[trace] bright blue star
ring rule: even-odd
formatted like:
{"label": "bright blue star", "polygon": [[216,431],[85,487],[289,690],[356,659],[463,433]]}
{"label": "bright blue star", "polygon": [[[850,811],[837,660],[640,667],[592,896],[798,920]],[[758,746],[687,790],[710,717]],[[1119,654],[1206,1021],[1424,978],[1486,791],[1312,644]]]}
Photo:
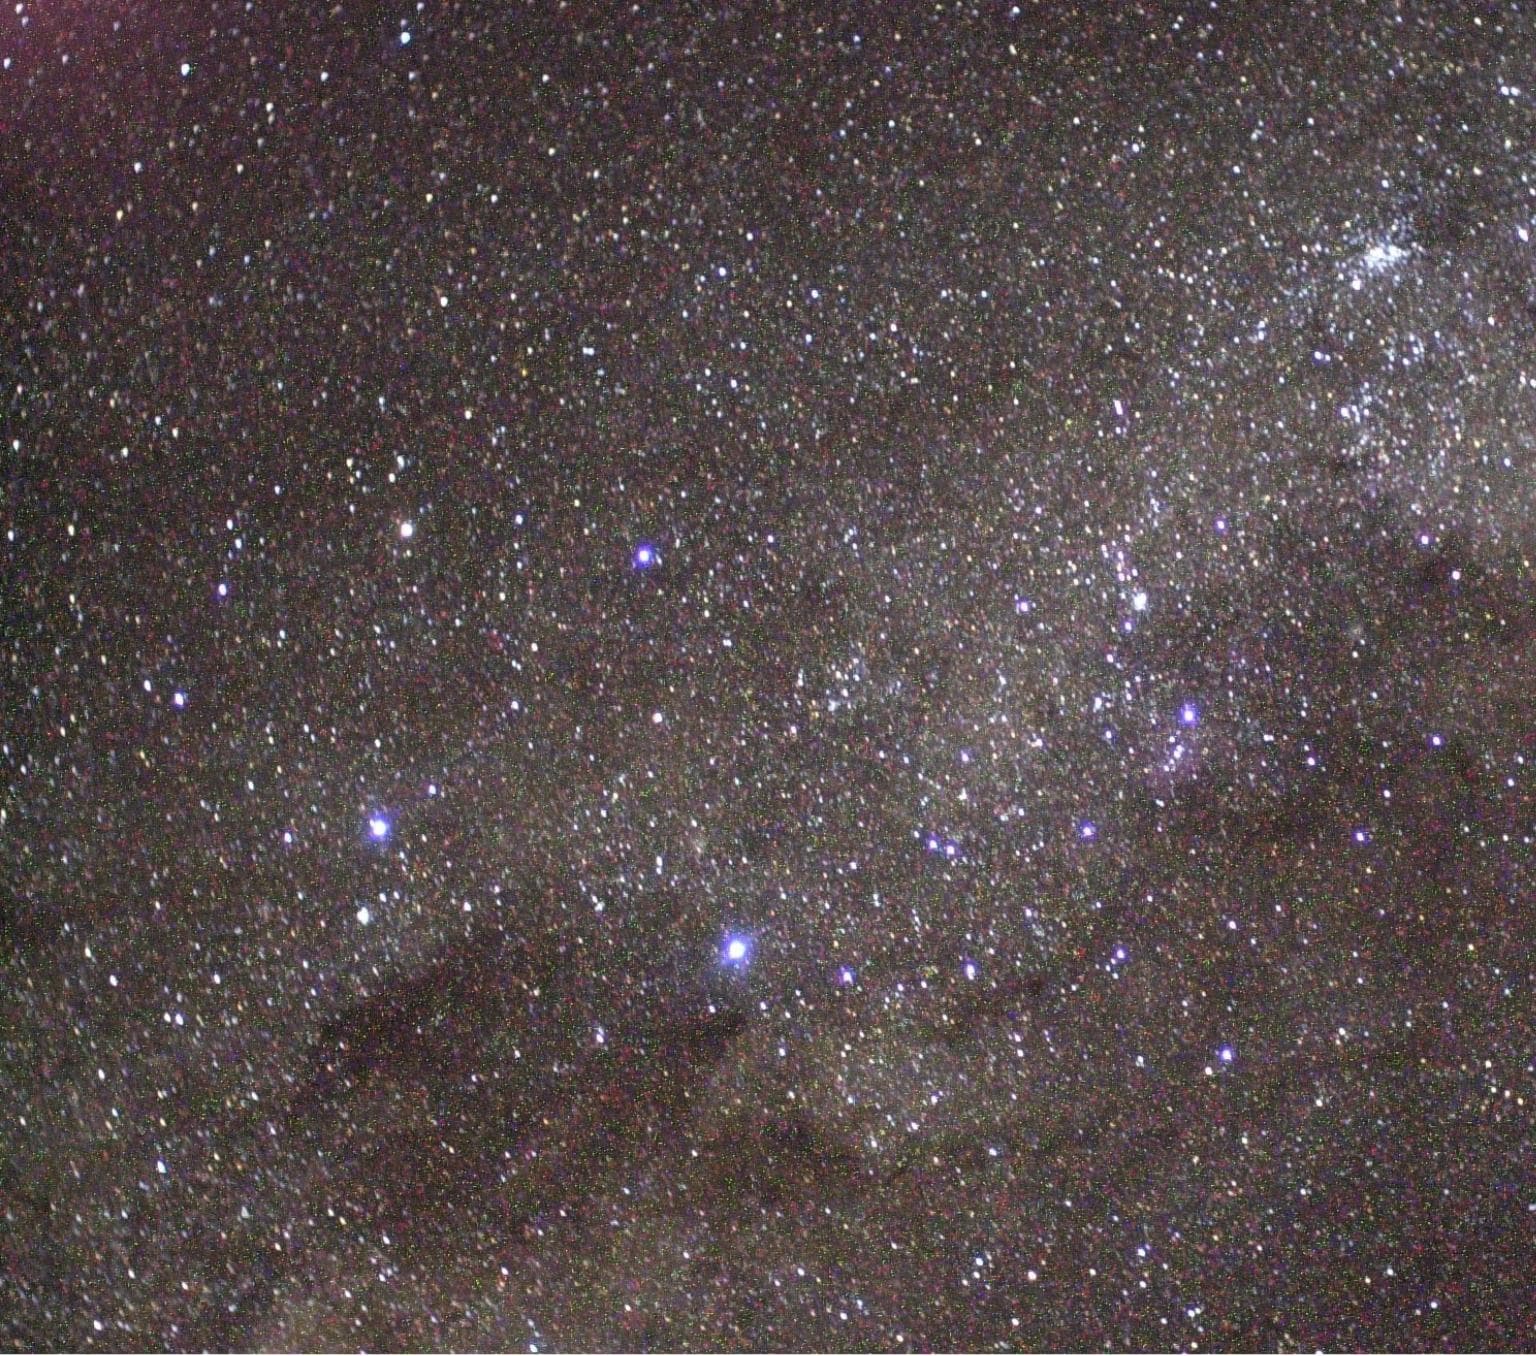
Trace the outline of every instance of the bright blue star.
{"label": "bright blue star", "polygon": [[723,960],[728,964],[737,967],[745,966],[750,956],[751,950],[750,941],[746,936],[739,934],[732,934],[726,938],[722,951]]}
{"label": "bright blue star", "polygon": [[382,842],[389,836],[390,828],[389,822],[383,815],[373,815],[368,822],[368,830],[370,838],[376,842]]}
{"label": "bright blue star", "polygon": [[1097,835],[1098,830],[1096,825],[1091,821],[1084,821],[1079,826],[1078,833],[1080,838],[1085,841],[1092,841]]}
{"label": "bright blue star", "polygon": [[1180,721],[1185,726],[1192,727],[1198,724],[1200,718],[1198,709],[1192,702],[1187,702],[1181,707],[1179,715]]}
{"label": "bright blue star", "polygon": [[930,854],[942,856],[949,860],[954,860],[960,856],[960,843],[955,839],[930,833],[924,840],[925,849]]}
{"label": "bright blue star", "polygon": [[647,542],[641,542],[635,548],[632,559],[634,567],[639,570],[649,570],[658,564],[660,559],[659,550],[654,544]]}

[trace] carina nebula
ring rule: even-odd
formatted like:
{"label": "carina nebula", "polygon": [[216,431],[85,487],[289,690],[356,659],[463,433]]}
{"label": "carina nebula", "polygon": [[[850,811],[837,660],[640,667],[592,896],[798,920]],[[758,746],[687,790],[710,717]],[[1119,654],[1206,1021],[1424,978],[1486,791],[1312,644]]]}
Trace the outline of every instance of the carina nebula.
{"label": "carina nebula", "polygon": [[0,1344],[39,1350],[1521,1350],[1536,1341],[1528,1256],[1536,1215],[1536,687],[1536,20],[1518,3],[765,5],[109,5],[24,0],[0,14],[0,332],[5,336],[0,649]]}

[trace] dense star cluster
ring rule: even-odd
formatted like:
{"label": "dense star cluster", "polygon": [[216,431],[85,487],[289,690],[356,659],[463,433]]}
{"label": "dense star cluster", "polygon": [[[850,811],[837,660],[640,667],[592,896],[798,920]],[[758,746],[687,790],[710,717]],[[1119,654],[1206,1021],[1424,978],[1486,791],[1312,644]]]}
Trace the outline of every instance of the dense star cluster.
{"label": "dense star cluster", "polygon": [[0,908],[3,949],[0,1342],[42,1348],[865,1349],[1515,1347],[1536,1343],[1536,995],[1536,15],[1516,2],[677,4],[23,0],[0,13],[0,327],[5,346]]}

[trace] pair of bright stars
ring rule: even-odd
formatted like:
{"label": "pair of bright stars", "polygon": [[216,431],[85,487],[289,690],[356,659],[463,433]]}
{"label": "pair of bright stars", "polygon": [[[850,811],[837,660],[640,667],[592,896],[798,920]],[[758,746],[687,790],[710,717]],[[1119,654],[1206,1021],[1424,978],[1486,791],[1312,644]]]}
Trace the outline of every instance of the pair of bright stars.
{"label": "pair of bright stars", "polygon": [[[649,570],[660,564],[661,558],[659,547],[651,541],[639,541],[632,550],[631,561],[634,568],[642,571]],[[397,530],[400,538],[406,541],[413,539],[416,533],[416,523],[412,520],[406,519],[399,522]],[[221,597],[224,591],[221,585]]]}

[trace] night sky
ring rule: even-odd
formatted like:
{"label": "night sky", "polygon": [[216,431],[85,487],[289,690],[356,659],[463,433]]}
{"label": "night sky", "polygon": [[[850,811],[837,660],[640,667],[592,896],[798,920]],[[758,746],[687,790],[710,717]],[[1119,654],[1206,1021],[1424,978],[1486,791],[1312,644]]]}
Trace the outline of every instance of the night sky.
{"label": "night sky", "polygon": [[1536,13],[1516,3],[725,5],[19,1],[0,13],[1,693],[0,1339],[8,1348],[868,1349],[1518,1347],[1536,1345],[1536,779]]}

